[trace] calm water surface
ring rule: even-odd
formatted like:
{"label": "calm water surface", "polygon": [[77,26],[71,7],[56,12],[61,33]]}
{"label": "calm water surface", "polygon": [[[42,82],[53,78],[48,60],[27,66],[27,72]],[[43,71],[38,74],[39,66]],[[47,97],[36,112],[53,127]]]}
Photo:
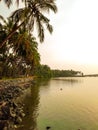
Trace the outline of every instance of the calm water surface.
{"label": "calm water surface", "polygon": [[76,78],[60,78],[52,79],[48,81],[44,81],[38,82],[38,84],[32,86],[30,92],[25,96],[24,101],[25,107],[24,105],[24,110],[26,113],[26,115],[23,121],[22,126],[19,130],[46,130],[47,125],[48,126],[52,126],[50,130],[79,130],[77,129],[84,130],[98,130],[98,77],[80,77]]}

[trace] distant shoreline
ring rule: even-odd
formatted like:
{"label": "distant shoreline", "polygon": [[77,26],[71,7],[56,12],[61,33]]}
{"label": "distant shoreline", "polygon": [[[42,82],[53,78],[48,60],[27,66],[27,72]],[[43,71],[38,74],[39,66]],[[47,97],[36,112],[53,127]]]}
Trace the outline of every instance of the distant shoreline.
{"label": "distant shoreline", "polygon": [[84,75],[84,77],[98,77],[98,74],[87,74],[89,75]]}

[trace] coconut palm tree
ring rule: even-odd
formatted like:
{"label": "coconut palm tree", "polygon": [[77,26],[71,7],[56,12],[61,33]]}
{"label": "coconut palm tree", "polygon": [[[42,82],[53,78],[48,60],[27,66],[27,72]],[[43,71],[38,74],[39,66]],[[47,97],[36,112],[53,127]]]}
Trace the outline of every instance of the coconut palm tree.
{"label": "coconut palm tree", "polygon": [[[38,64],[39,64],[40,60],[40,56],[38,52],[38,47],[37,49],[38,43],[37,44],[36,39],[32,36],[28,30],[24,30],[24,28],[20,28],[19,30],[15,32],[13,36],[8,40],[7,41],[1,49],[0,47],[0,66],[3,66],[0,68],[0,72],[2,72],[2,75],[7,75],[7,72],[9,72],[4,70],[9,70],[9,67],[11,71],[12,69],[12,73],[11,74],[15,76],[15,72],[17,74],[21,74],[23,72],[22,67],[25,70],[30,69],[28,70],[32,69],[33,71],[34,66]],[[13,27],[13,21],[12,23],[11,19],[6,20],[2,17],[1,17],[5,24],[1,24],[0,29],[0,42],[2,42]],[[15,69],[16,68],[18,69]]]}
{"label": "coconut palm tree", "polygon": [[54,12],[55,14],[57,11],[57,7],[54,0],[27,0],[29,1],[25,0],[24,0],[25,2],[25,7],[19,9],[13,12],[12,16],[9,18],[13,18],[12,19],[14,23],[13,28],[2,43],[0,43],[0,48],[5,44],[7,40],[13,36],[16,31],[20,28],[24,28],[26,31],[26,29],[30,31],[28,32],[33,32],[33,29],[35,25],[36,24],[38,31],[38,36],[40,40],[40,42],[43,42],[44,38],[44,35],[45,25],[46,27],[51,34],[53,30],[52,25],[50,25],[50,20],[42,13],[46,12],[50,12],[50,10]]}
{"label": "coconut palm tree", "polygon": [[[20,29],[18,33],[15,35],[17,36],[13,35],[12,46],[13,55],[15,55],[16,59],[16,64],[18,68],[22,68],[21,67],[24,69],[26,67],[25,71],[26,70],[33,70],[33,69],[35,65],[39,65],[40,63],[40,56],[38,52],[38,47],[37,49],[38,43],[37,44],[36,40],[33,36],[28,33],[29,32],[25,30],[25,31]],[[17,39],[16,41],[14,40]],[[18,69],[21,70],[23,69]]]}

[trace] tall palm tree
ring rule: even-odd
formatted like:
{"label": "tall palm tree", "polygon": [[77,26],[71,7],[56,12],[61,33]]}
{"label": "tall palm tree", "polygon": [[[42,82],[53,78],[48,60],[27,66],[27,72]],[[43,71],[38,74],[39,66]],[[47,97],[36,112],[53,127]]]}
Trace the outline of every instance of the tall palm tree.
{"label": "tall palm tree", "polygon": [[0,42],[0,48],[4,45],[9,38],[11,38],[14,33],[20,28],[28,29],[30,31],[28,32],[33,32],[33,29],[36,23],[38,31],[38,36],[40,40],[40,42],[43,42],[44,38],[44,33],[45,25],[46,27],[51,34],[53,30],[53,29],[49,22],[51,21],[42,13],[46,12],[50,12],[50,10],[54,12],[55,14],[57,11],[57,7],[55,3],[55,0],[24,0],[25,2],[25,7],[19,9],[13,12],[12,16],[9,18],[13,18],[12,19],[14,23],[13,29],[12,30],[5,39],[1,44]]}

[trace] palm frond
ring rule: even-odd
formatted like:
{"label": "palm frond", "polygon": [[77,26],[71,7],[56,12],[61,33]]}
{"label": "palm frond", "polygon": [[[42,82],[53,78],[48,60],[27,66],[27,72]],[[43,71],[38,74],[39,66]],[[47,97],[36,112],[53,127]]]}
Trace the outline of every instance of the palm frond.
{"label": "palm frond", "polygon": [[53,31],[53,29],[52,25],[48,24],[47,23],[47,28],[50,33],[54,32]]}
{"label": "palm frond", "polygon": [[1,14],[0,17],[0,21],[1,19],[3,23],[6,24],[7,22]]}
{"label": "palm frond", "polygon": [[40,42],[43,42],[44,38],[44,28],[40,20],[39,15],[36,17],[36,21],[38,30],[38,36],[40,40]]}
{"label": "palm frond", "polygon": [[29,31],[33,31],[34,29],[34,17],[30,17],[28,21],[28,27]]}
{"label": "palm frond", "polygon": [[45,23],[49,23],[50,20],[40,12],[38,12],[40,16],[40,20],[44,22]]}
{"label": "palm frond", "polygon": [[10,19],[11,17],[13,21],[18,22],[23,18],[24,14],[24,12],[25,8],[21,8],[19,9],[14,11],[10,17]]}
{"label": "palm frond", "polygon": [[[17,7],[18,5],[19,7],[20,0],[16,0]],[[27,0],[21,0],[21,2],[27,3]]]}
{"label": "palm frond", "polygon": [[12,0],[4,0],[4,1],[8,8],[9,8],[12,3]]}
{"label": "palm frond", "polygon": [[42,0],[38,3],[37,4],[37,8],[38,6],[41,10],[46,11],[48,11],[49,13],[50,10],[54,12],[55,13],[57,13],[57,9],[58,10],[56,5],[54,1],[55,0]]}

